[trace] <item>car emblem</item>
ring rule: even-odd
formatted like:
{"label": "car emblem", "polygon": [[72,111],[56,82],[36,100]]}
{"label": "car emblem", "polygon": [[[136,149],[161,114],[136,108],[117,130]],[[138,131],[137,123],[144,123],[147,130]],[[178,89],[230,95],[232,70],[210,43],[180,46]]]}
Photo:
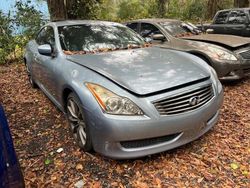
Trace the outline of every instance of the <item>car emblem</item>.
{"label": "car emblem", "polygon": [[195,105],[199,104],[200,100],[200,97],[198,96],[193,96],[195,97],[191,97],[189,101],[189,103],[191,106],[195,106]]}

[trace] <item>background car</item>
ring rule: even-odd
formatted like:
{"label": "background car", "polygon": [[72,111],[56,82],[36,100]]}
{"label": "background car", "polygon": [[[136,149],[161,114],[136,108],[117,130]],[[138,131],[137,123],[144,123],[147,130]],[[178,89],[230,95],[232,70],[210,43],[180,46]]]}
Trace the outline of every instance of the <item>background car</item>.
{"label": "background car", "polygon": [[3,107],[0,104],[0,187],[3,188],[23,188],[24,186],[24,182],[22,174],[16,154],[14,148],[13,143],[8,125],[6,117],[4,113]]}
{"label": "background car", "polygon": [[185,23],[178,20],[166,19],[142,19],[129,22],[124,24],[135,31],[145,38],[151,38],[153,44],[162,47],[162,48],[175,49],[187,52],[196,55],[204,60],[215,69],[218,75],[221,80],[237,80],[242,78],[250,74],[250,39],[234,36],[225,35],[205,34],[201,34],[197,33],[194,35],[186,25]]}
{"label": "background car", "polygon": [[44,26],[40,31],[36,39],[29,42],[26,49],[25,60],[28,73],[32,86],[38,85],[41,89],[56,105],[60,109],[66,113],[72,132],[79,146],[85,151],[94,150],[106,156],[119,159],[138,157],[160,152],[180,146],[198,138],[216,124],[223,98],[223,90],[214,70],[199,58],[190,54],[174,50],[168,50],[150,46],[137,34],[123,25],[118,23],[97,21],[63,21],[59,22],[52,22]]}
{"label": "background car", "polygon": [[202,30],[210,32],[208,33],[219,34],[237,35],[239,36],[250,37],[250,8],[238,8],[234,9],[231,9],[221,10],[217,12],[213,19],[213,20],[212,24],[209,24],[201,25],[198,27]]}

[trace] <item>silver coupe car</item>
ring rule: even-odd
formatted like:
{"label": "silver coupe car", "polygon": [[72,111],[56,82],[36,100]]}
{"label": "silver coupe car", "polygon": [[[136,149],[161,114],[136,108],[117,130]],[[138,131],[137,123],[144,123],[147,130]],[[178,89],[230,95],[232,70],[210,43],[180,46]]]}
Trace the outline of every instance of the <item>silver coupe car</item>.
{"label": "silver coupe car", "polygon": [[201,59],[188,53],[172,50],[168,50],[150,46],[137,34],[127,27],[117,23],[98,21],[61,21],[49,23],[42,27],[36,38],[28,43],[24,57],[30,82],[33,87],[38,86],[58,108],[66,114],[72,133],[80,147],[85,151],[94,150],[106,156],[118,159],[135,158],[160,152],[180,146],[196,139],[205,133],[216,124],[223,99],[223,90],[214,70]]}

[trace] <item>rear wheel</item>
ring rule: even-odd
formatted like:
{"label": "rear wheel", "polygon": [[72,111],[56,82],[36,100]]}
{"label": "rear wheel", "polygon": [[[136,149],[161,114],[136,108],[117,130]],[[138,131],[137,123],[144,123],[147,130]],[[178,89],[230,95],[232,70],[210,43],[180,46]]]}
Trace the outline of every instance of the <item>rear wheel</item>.
{"label": "rear wheel", "polygon": [[92,143],[91,139],[90,132],[87,122],[85,120],[85,116],[82,107],[82,105],[79,99],[76,94],[72,93],[70,93],[67,99],[67,117],[69,125],[74,137],[76,140],[80,148],[81,148],[85,151],[89,151],[92,150]]}
{"label": "rear wheel", "polygon": [[28,75],[28,79],[30,84],[32,88],[38,88],[37,84],[35,83],[32,76],[29,68],[27,64],[28,63],[25,63],[26,69]]}

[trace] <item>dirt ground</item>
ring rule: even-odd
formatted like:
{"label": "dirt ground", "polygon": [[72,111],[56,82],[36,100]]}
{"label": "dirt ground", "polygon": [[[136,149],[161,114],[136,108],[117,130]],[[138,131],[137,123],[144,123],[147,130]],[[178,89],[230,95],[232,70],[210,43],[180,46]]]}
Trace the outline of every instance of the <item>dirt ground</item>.
{"label": "dirt ground", "polygon": [[28,82],[24,65],[20,64],[13,64],[7,67],[0,66],[0,101],[4,106],[12,133],[16,150],[25,178],[26,187],[74,187],[77,182],[85,187],[136,187],[140,188],[155,187],[250,187],[250,78],[231,84],[224,84],[225,97],[220,119],[216,126],[201,138],[191,143],[176,149],[158,154],[134,160],[118,161],[106,158],[96,153],[85,153],[79,150],[71,137],[64,114],[58,111],[55,107],[49,100],[40,90],[31,88]]}

